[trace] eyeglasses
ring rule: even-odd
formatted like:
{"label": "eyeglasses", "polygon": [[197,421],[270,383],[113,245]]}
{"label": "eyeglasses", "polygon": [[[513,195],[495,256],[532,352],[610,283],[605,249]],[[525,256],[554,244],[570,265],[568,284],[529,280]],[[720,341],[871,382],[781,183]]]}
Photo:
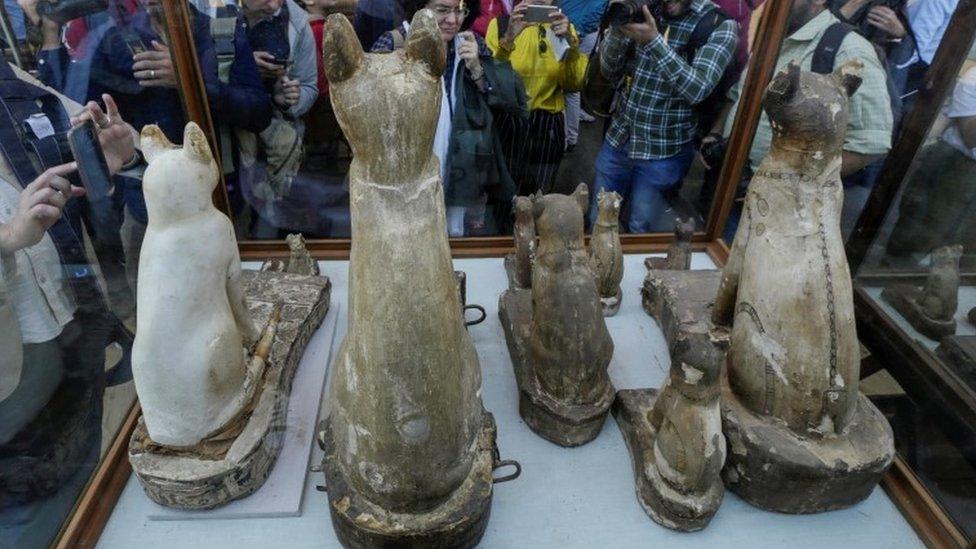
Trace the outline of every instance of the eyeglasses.
{"label": "eyeglasses", "polygon": [[453,8],[442,6],[436,6],[432,10],[438,19],[446,19],[453,14],[457,18],[462,19],[466,18],[470,12],[469,9],[463,7]]}
{"label": "eyeglasses", "polygon": [[543,26],[539,24],[538,29],[538,35],[539,37],[538,48],[540,55],[546,54],[548,50],[548,45],[546,39],[546,33]]}

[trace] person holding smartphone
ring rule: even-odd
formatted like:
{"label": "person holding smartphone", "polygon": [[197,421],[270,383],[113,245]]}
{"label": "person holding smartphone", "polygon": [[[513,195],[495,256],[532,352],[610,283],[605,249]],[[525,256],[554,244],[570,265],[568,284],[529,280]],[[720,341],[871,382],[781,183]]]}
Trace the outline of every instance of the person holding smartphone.
{"label": "person holding smartphone", "polygon": [[527,120],[511,116],[500,117],[499,127],[509,168],[516,183],[518,195],[527,195],[537,191],[552,192],[555,176],[565,151],[565,94],[583,89],[588,57],[580,51],[580,38],[566,16],[549,0],[523,0],[513,7],[511,15],[496,18],[488,26],[486,40],[496,59],[509,61],[524,83],[529,100],[529,116]]}

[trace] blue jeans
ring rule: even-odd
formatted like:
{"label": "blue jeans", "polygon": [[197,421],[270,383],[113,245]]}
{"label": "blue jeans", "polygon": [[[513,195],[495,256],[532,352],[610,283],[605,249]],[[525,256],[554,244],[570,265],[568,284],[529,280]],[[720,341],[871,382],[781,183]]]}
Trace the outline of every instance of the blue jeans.
{"label": "blue jeans", "polygon": [[620,148],[614,147],[605,139],[596,161],[596,175],[589,216],[591,228],[595,223],[597,216],[597,195],[601,190],[614,191],[624,197],[625,209],[629,203],[630,216],[625,225],[630,233],[644,233],[658,231],[671,232],[675,219],[662,219],[669,205],[663,193],[677,186],[687,174],[693,159],[694,149],[691,142],[684,144],[678,154],[668,158],[652,160],[635,160],[628,158],[629,142]]}

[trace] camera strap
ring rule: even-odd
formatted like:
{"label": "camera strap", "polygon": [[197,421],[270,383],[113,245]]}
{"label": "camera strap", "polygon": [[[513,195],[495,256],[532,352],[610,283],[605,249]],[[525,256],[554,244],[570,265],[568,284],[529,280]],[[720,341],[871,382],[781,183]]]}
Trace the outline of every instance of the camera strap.
{"label": "camera strap", "polygon": [[[51,92],[20,80],[7,63],[0,62],[0,150],[22,188],[34,181],[44,169],[70,161],[61,152],[59,142],[64,140],[65,131],[70,127],[70,121],[59,99]],[[101,294],[94,289],[86,287],[94,282],[94,272],[84,251],[80,233],[71,225],[71,219],[78,216],[68,211],[49,229],[49,233],[59,252],[63,266],[81,305],[93,305],[85,302]],[[45,116],[56,133],[39,138],[27,120],[38,115]]]}
{"label": "camera strap", "polygon": [[[0,100],[2,107],[0,114],[0,148],[21,186],[25,186],[35,179],[44,168],[70,161],[62,153],[65,137],[64,133],[70,126],[69,119],[57,97],[42,88],[22,82],[6,62],[0,62]],[[31,151],[40,163],[40,167],[31,160]]]}

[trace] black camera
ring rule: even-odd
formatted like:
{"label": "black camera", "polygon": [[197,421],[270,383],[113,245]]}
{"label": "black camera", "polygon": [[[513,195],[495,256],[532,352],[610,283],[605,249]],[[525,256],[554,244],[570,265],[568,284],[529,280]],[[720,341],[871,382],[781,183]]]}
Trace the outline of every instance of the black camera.
{"label": "black camera", "polygon": [[647,6],[656,22],[662,18],[664,6],[664,0],[622,0],[624,1],[610,3],[607,9],[606,14],[607,23],[611,26],[619,26],[631,23],[638,23],[645,21],[642,7]]}
{"label": "black camera", "polygon": [[705,163],[713,169],[720,168],[724,160],[727,143],[726,139],[720,136],[716,139],[701,143],[699,151]]}
{"label": "black camera", "polygon": [[62,24],[77,18],[83,17],[107,10],[108,6],[107,0],[39,0],[37,10],[39,15],[57,23]]}

